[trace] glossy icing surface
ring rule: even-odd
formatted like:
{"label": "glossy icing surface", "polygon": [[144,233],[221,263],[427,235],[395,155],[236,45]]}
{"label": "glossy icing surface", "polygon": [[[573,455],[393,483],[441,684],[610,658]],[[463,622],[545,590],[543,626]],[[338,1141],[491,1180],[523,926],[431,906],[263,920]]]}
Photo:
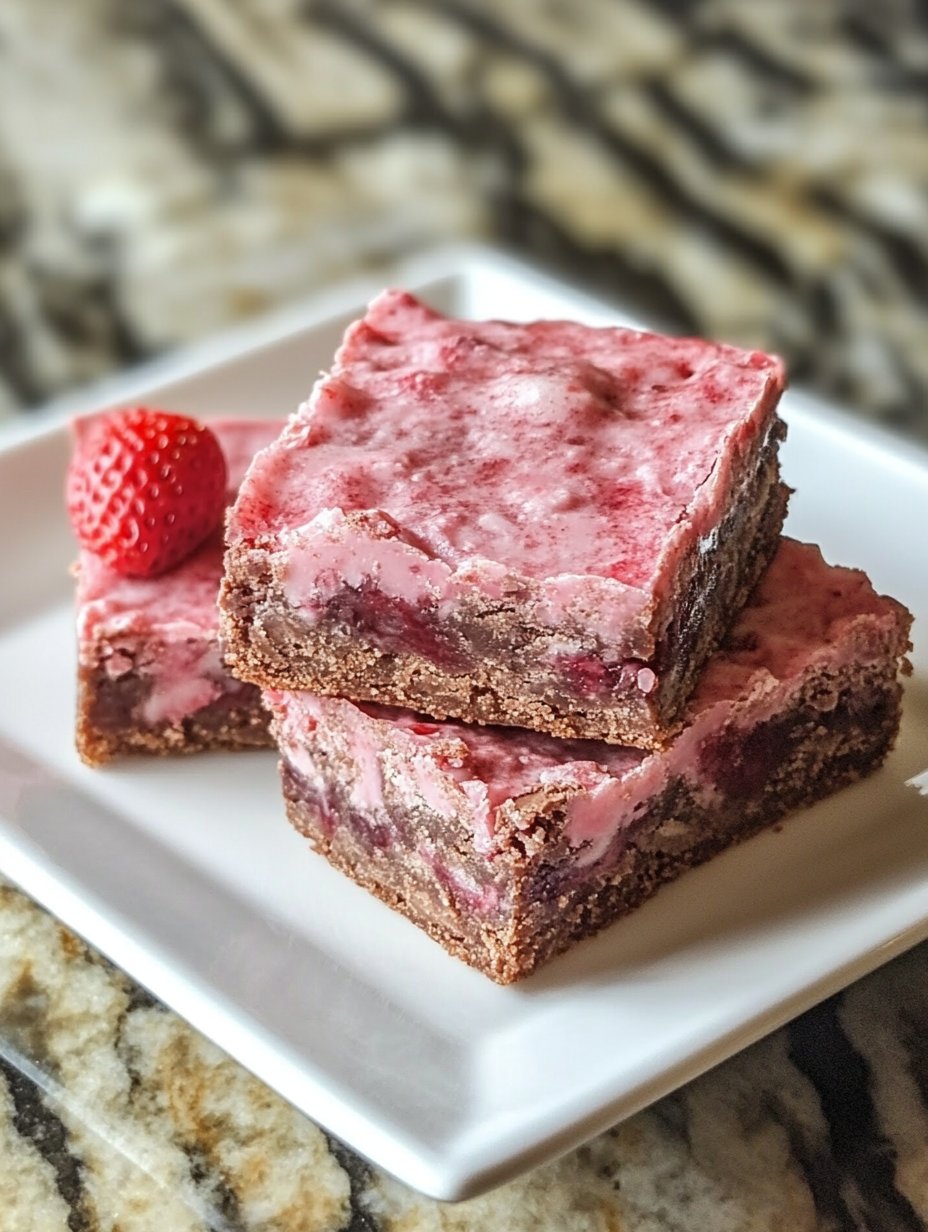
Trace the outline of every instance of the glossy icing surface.
{"label": "glossy icing surface", "polygon": [[737,462],[766,430],[785,378],[775,357],[699,341],[554,321],[519,324],[449,320],[401,291],[385,291],[347,332],[331,373],[323,377],[279,441],[251,467],[232,517],[231,542],[260,539],[282,554],[281,577],[290,603],[309,609],[343,583],[356,588],[368,580],[387,593],[415,602],[452,602],[471,586],[492,597],[528,584],[549,622],[611,605],[615,624],[643,609],[686,543],[711,533],[735,481]]}

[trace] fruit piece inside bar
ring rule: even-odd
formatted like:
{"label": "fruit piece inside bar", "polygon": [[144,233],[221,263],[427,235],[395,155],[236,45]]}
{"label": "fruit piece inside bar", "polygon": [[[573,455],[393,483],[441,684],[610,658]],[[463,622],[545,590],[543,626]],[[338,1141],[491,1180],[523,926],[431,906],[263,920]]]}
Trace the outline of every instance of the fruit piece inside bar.
{"label": "fruit piece inside bar", "polygon": [[[82,548],[77,565],[78,688],[76,742],[82,759],[96,766],[121,753],[173,753],[268,745],[267,717],[257,687],[235,679],[224,664],[219,642],[217,600],[223,553],[221,527],[201,547],[183,561],[157,577],[125,578],[93,552]],[[280,432],[280,421],[208,421],[226,457],[230,501],[251,458]],[[96,417],[75,422],[78,448],[96,421]]]}
{"label": "fruit piece inside bar", "polygon": [[451,952],[503,984],[515,980],[642,903],[663,883],[785,815],[876,769],[892,745],[899,724],[901,689],[898,676],[908,645],[909,613],[893,600],[877,595],[862,572],[827,566],[817,548],[784,539],[768,572],[722,648],[712,657],[687,711],[686,726],[669,750],[651,753],[601,742],[566,740],[515,729],[432,722],[410,712],[299,693],[267,693],[280,750],[284,793],[289,819],[333,864],[423,928]]}
{"label": "fruit piece inside bar", "polygon": [[346,335],[333,366],[277,442],[250,467],[231,516],[221,605],[228,654],[239,677],[261,684],[407,706],[427,713],[649,747],[665,744],[703,665],[775,552],[788,494],[779,482],[778,445],[784,429],[775,412],[785,378],[776,358],[701,341],[562,322],[513,323],[448,320],[403,292],[384,292]]}

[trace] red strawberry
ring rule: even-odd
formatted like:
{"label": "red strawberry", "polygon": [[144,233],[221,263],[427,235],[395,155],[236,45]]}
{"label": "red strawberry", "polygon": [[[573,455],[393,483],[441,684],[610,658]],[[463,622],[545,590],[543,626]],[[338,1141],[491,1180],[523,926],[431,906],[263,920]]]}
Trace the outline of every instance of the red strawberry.
{"label": "red strawberry", "polygon": [[82,431],[68,472],[66,498],[69,515],[79,542],[121,574],[133,577],[151,577],[163,573],[189,556],[221,522],[226,501],[227,467],[219,442],[208,428],[188,417],[136,406],[100,418]]}

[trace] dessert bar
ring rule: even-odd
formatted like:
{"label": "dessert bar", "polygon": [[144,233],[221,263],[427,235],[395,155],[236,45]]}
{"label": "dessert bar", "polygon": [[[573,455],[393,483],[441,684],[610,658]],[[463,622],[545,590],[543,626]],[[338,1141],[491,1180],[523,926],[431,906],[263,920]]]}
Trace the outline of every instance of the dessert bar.
{"label": "dessert bar", "polygon": [[[219,646],[217,596],[224,552],[220,527],[195,553],[167,572],[152,578],[128,578],[119,573],[93,552],[82,548],[77,565],[77,618],[79,653],[76,741],[81,758],[90,765],[98,765],[123,752],[172,753],[268,745],[267,718],[256,686],[235,680],[226,667]],[[280,422],[223,420],[209,422],[225,454],[231,499],[252,456],[280,433]],[[77,446],[94,419],[76,421]]]}
{"label": "dessert bar", "polygon": [[651,747],[665,745],[701,670],[775,552],[787,501],[778,473],[778,446],[784,428],[775,411],[785,381],[780,361],[763,353],[628,330],[543,321],[525,325],[447,319],[403,292],[387,291],[347,333],[333,365],[277,442],[251,466],[230,518],[221,606],[229,659],[239,677],[271,688],[298,689],[405,706],[433,715]]}
{"label": "dessert bar", "polygon": [[897,732],[910,616],[897,602],[876,594],[863,572],[827,566],[817,548],[784,539],[768,572],[720,650],[713,656],[686,711],[686,725],[669,750],[651,753],[592,741],[564,740],[522,730],[428,721],[409,711],[276,690],[266,695],[281,753],[283,787],[289,819],[333,864],[424,929],[451,952],[503,984],[515,980],[642,903],[663,883],[780,818],[871,772],[882,762]]}

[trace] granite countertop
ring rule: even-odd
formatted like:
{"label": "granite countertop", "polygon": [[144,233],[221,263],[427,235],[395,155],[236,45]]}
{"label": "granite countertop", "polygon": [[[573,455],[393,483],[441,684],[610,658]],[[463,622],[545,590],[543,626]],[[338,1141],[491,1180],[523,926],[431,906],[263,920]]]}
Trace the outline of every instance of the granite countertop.
{"label": "granite countertop", "polygon": [[447,1206],[420,1196],[359,1160],[109,965],[12,886],[0,884],[0,1227],[3,1232],[206,1232],[452,1232],[881,1232],[920,1232],[928,1223],[928,947],[916,949],[674,1094],[562,1159],[478,1199]]}
{"label": "granite countertop", "polygon": [[[552,262],[670,326],[785,351],[795,374],[897,429],[928,441],[928,195],[928,25],[917,3],[785,0],[507,0],[69,0],[4,0],[0,7],[0,415],[16,415],[53,394],[428,243],[456,236],[494,237]],[[492,1230],[546,1232],[915,1232],[928,1224],[928,945],[918,948],[585,1147],[482,1198],[449,1207],[421,1197],[361,1162],[131,982],[14,887],[0,880],[0,1232],[72,1232],[227,1229],[233,1232]]]}
{"label": "granite countertop", "polygon": [[928,295],[927,19],[917,0],[700,0],[236,0],[3,0],[0,10],[0,415],[306,291],[349,271],[450,236],[491,236],[558,263],[675,328],[785,352],[794,375],[928,441]]}

